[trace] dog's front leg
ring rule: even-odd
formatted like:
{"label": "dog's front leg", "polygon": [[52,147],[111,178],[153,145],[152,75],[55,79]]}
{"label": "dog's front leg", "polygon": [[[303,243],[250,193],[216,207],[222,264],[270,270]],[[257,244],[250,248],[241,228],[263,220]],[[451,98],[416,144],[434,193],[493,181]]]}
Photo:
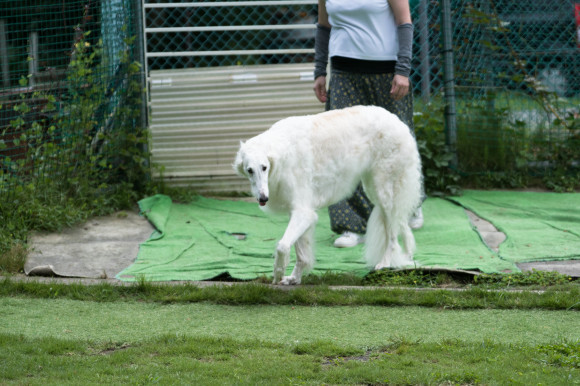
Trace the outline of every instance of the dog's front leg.
{"label": "dog's front leg", "polygon": [[313,210],[305,209],[293,210],[290,215],[290,221],[282,239],[278,243],[275,253],[274,274],[273,284],[293,285],[300,284],[304,263],[299,259],[295,268],[291,276],[283,277],[289,262],[291,248],[296,242],[309,228],[314,227],[317,220],[317,215]]}

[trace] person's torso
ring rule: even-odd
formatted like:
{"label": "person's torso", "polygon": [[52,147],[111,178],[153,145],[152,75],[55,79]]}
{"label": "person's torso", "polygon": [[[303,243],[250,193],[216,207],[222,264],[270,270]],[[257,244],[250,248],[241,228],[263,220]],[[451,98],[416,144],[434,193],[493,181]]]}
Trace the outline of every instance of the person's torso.
{"label": "person's torso", "polygon": [[329,45],[329,57],[340,56],[349,58],[369,60],[397,60],[398,43],[395,19],[391,8],[387,0],[326,0],[326,6],[329,22],[332,27]]}

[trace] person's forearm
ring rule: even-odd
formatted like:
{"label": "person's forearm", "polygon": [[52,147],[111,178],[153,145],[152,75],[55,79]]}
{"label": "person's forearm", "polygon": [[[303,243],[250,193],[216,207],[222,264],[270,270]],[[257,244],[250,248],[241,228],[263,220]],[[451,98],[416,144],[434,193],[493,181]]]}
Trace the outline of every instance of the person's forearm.
{"label": "person's forearm", "polygon": [[321,76],[326,76],[327,72],[326,71],[328,60],[328,50],[330,34],[330,28],[317,23],[317,28],[315,40],[315,64],[314,77],[315,79]]}
{"label": "person's forearm", "polygon": [[413,39],[413,31],[414,29],[412,23],[405,23],[397,26],[397,34],[399,43],[399,47],[397,55],[397,62],[395,66],[395,73],[402,76],[409,77],[411,70],[412,49]]}

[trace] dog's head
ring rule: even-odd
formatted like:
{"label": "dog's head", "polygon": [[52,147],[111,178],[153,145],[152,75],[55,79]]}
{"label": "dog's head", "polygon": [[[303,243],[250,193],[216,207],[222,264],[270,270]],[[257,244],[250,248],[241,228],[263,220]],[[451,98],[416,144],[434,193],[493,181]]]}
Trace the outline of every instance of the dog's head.
{"label": "dog's head", "polygon": [[268,178],[272,165],[271,161],[264,152],[249,146],[246,144],[241,142],[233,167],[238,175],[249,178],[252,194],[258,201],[261,207],[265,205],[269,198]]}

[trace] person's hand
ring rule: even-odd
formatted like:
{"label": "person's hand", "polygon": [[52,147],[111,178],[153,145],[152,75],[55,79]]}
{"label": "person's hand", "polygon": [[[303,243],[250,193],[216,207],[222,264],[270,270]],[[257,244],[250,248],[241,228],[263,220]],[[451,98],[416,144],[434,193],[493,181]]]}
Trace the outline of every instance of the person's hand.
{"label": "person's hand", "polygon": [[410,87],[410,83],[409,78],[399,74],[395,74],[393,79],[391,91],[390,92],[394,100],[399,100],[406,96],[409,92]]}
{"label": "person's hand", "polygon": [[313,89],[317,98],[321,103],[325,103],[327,100],[326,81],[326,77],[324,76],[320,76],[315,79],[315,80]]}

